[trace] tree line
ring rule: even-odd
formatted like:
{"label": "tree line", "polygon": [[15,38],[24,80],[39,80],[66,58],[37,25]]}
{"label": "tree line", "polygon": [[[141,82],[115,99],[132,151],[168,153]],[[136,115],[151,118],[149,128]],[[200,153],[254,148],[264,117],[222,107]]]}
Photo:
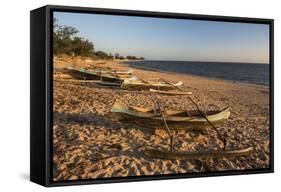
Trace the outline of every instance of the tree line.
{"label": "tree line", "polygon": [[62,55],[79,56],[83,56],[95,58],[100,59],[116,59],[123,60],[121,59],[138,60],[142,60],[146,59],[142,57],[130,56],[132,55],[126,56],[121,56],[117,53],[113,54],[109,53],[109,54],[103,51],[95,51],[94,44],[86,38],[78,36],[79,31],[75,27],[62,25],[58,24],[58,21],[55,17],[53,20],[53,51],[55,55]]}

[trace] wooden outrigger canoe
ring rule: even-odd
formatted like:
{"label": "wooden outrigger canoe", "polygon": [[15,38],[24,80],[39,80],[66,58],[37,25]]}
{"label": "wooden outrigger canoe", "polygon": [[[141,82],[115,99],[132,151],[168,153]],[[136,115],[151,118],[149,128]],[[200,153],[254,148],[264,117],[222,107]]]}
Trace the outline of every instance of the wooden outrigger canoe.
{"label": "wooden outrigger canoe", "polygon": [[170,83],[171,84],[160,82],[152,82],[143,80],[143,79],[138,78],[133,80],[129,79],[125,79],[123,82],[122,87],[124,88],[138,90],[147,90],[152,89],[165,90],[169,90],[174,89],[183,85],[183,83],[184,82],[180,81],[174,84]]}
{"label": "wooden outrigger canoe", "polygon": [[88,70],[84,68],[80,68],[79,70],[75,69],[69,69],[70,73],[73,77],[77,79],[90,80],[98,80],[110,82],[120,83],[120,85],[122,84],[125,79],[132,77],[130,74],[130,76],[126,75],[125,76],[123,75],[114,74],[104,73],[100,71]]}
{"label": "wooden outrigger canoe", "polygon": [[181,160],[200,159],[217,158],[230,157],[243,156],[250,155],[253,151],[253,147],[248,147],[246,148],[230,150],[208,151],[204,151],[196,152],[198,151],[188,152],[178,151],[162,150],[147,148],[144,151],[144,155],[145,155],[151,158],[163,159],[176,160]]}
{"label": "wooden outrigger canoe", "polygon": [[[107,115],[109,118],[117,120],[121,122],[142,127],[153,128],[157,129],[158,128],[163,128],[163,119],[160,113],[157,112],[153,109],[131,106],[129,106],[117,100],[112,107],[110,112]],[[168,125],[171,130],[176,129],[200,129],[211,126],[206,119],[197,111],[186,111],[169,110],[165,111],[166,121]],[[210,122],[215,125],[220,125],[226,121],[230,115],[229,107],[227,107],[220,111],[207,111],[206,116]]]}
{"label": "wooden outrigger canoe", "polygon": [[189,91],[187,92],[177,92],[179,91],[175,92],[169,91],[164,91],[152,89],[149,89],[150,92],[159,94],[170,95],[190,95],[193,93]]}
{"label": "wooden outrigger canoe", "polygon": [[111,74],[116,75],[114,74],[120,75],[124,75],[125,77],[125,75],[129,76],[133,74],[133,70],[119,71],[112,69],[108,69],[104,68],[106,69],[94,69],[90,71],[94,72],[100,74],[100,73],[103,74]]}
{"label": "wooden outrigger canoe", "polygon": [[125,79],[132,77],[131,73],[124,73],[116,71],[102,70],[88,70],[84,68],[80,68],[80,70],[79,71],[83,73],[89,74],[95,76],[106,78],[110,78]]}
{"label": "wooden outrigger canoe", "polygon": [[97,72],[112,74],[127,75],[131,75],[133,74],[133,70],[132,69],[124,70],[117,70],[113,68],[109,67],[105,67],[97,66],[93,64],[88,66],[90,67],[89,68]]}
{"label": "wooden outrigger canoe", "polygon": [[[139,78],[135,76],[131,76],[133,77],[123,78],[120,79],[123,81],[111,83],[100,82],[99,84],[108,86],[117,87],[124,89],[131,90],[139,91],[143,91],[148,90],[152,88],[157,88],[160,90],[165,90],[176,89],[174,88],[179,87],[183,84],[182,83],[180,80],[178,83],[174,84],[169,84],[156,82],[145,82],[141,80],[139,80]],[[186,94],[186,92],[182,92],[184,93],[179,93],[182,95]],[[147,92],[154,93],[150,91],[149,91]]]}
{"label": "wooden outrigger canoe", "polygon": [[113,74],[124,75],[132,75],[133,74],[133,70],[129,69],[130,70],[122,71],[113,70],[109,71],[105,71],[105,73]]}

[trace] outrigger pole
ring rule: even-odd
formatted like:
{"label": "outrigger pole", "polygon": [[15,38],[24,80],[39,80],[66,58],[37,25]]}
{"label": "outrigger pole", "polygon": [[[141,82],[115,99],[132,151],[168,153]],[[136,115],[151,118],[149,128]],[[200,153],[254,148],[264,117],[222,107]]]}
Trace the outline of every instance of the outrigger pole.
{"label": "outrigger pole", "polygon": [[[189,96],[188,97],[188,98],[196,107],[202,117],[206,119],[206,120],[212,127],[216,132],[220,139],[223,143],[223,150],[225,150],[226,144],[226,139],[222,137],[222,136],[218,130],[214,125],[213,123],[209,121],[209,120],[206,116],[200,109],[196,102]],[[176,88],[181,91],[185,91],[184,90],[176,86],[173,85],[175,84],[173,84],[162,78],[159,79],[163,80],[166,84],[167,83],[171,85],[172,85]]]}
{"label": "outrigger pole", "polygon": [[171,131],[167,124],[165,116],[165,113],[164,108],[163,110],[160,104],[160,100],[159,96],[156,96],[157,100],[158,99],[156,103],[157,103],[158,106],[157,106],[160,112],[164,122],[164,125],[167,131],[170,138],[170,151],[173,151],[173,136]]}

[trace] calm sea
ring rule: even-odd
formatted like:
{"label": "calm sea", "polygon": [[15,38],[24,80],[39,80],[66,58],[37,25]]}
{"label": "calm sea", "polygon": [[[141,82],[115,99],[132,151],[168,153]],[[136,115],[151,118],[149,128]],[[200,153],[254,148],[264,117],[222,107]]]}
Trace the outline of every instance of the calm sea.
{"label": "calm sea", "polygon": [[234,63],[212,62],[205,62],[183,61],[151,61],[148,60],[144,61],[140,61],[126,62],[133,67],[137,67],[156,70],[179,73],[184,74],[188,74],[219,79],[229,80],[231,81],[245,83],[260,85],[269,86],[269,64],[240,63]]}

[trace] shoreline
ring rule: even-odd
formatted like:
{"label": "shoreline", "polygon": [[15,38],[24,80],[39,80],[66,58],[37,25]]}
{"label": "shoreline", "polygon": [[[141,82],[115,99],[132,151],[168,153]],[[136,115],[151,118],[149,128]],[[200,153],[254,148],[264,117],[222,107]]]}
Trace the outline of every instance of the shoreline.
{"label": "shoreline", "polygon": [[[230,80],[219,78],[203,76],[191,74],[182,73],[167,71],[159,69],[155,69],[146,67],[136,66],[130,64],[125,62],[139,62],[141,61],[131,60],[95,60],[94,63],[103,63],[105,63],[100,66],[110,66],[118,64],[120,68],[121,67],[122,70],[127,70],[125,69],[130,68],[138,70],[144,70],[150,72],[162,73],[176,75],[184,76],[188,77],[188,76],[196,78],[201,78],[207,80],[215,81],[219,81],[227,83],[231,83],[239,85],[246,86],[261,88],[267,89],[271,88],[269,86],[251,83],[242,82]],[[86,61],[82,62],[85,65],[82,67],[86,67],[85,64],[88,65],[89,63],[89,59],[86,59]]]}
{"label": "shoreline", "polygon": [[123,65],[130,68],[135,69],[150,71],[164,73],[178,75],[189,76],[197,78],[203,78],[207,80],[211,80],[222,81],[226,83],[230,83],[242,85],[255,87],[260,88],[269,89],[270,87],[265,85],[250,83],[235,81],[219,78],[203,76],[196,75],[192,74],[182,73],[167,71],[159,69],[156,69],[145,67],[131,65],[124,62],[128,62],[128,61],[117,61],[118,64]]}

